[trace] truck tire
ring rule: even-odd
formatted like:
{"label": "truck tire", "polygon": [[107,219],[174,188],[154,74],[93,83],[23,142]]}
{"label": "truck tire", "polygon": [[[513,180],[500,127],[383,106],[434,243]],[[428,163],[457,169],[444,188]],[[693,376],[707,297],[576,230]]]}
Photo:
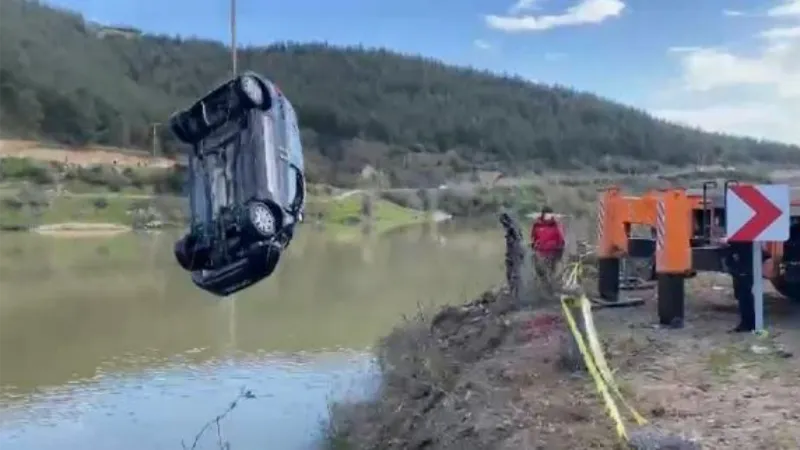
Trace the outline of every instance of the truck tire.
{"label": "truck tire", "polygon": [[782,295],[794,301],[800,302],[800,282],[787,282],[784,278],[780,278],[772,279],[771,282],[775,289]]}

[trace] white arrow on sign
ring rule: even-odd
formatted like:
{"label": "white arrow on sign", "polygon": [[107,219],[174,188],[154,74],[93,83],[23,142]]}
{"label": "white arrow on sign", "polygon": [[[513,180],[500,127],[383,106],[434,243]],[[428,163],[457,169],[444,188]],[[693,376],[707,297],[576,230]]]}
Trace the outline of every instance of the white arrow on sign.
{"label": "white arrow on sign", "polygon": [[785,241],[789,240],[790,216],[790,189],[788,185],[757,185],[742,184],[729,187],[726,193],[726,236],[730,242],[744,242]]}

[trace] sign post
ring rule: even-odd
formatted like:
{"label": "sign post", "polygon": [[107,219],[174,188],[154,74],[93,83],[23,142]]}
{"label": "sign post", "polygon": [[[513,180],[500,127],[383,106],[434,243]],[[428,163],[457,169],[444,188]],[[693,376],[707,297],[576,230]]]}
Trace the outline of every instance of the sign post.
{"label": "sign post", "polygon": [[753,283],[752,290],[755,306],[755,331],[760,333],[764,328],[763,299],[762,246],[764,242],[774,241],[783,242],[789,240],[790,216],[790,189],[788,185],[748,185],[741,184],[730,186],[726,193],[726,234],[728,242],[752,242]]}

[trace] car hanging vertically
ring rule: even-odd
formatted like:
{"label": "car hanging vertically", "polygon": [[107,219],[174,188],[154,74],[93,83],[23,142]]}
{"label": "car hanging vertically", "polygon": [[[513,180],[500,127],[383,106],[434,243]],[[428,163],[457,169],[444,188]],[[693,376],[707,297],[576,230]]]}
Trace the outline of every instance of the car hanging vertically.
{"label": "car hanging vertically", "polygon": [[189,232],[175,243],[174,254],[180,266],[191,273],[192,280],[199,287],[218,296],[226,296],[246,288],[270,275],[276,268],[282,252],[290,244],[296,225],[302,222],[306,193],[303,154],[296,114],[290,102],[272,82],[252,72],[247,72],[222,84],[187,108],[172,114],[169,124],[171,132],[183,143],[191,147],[188,153],[188,187],[191,221]]}

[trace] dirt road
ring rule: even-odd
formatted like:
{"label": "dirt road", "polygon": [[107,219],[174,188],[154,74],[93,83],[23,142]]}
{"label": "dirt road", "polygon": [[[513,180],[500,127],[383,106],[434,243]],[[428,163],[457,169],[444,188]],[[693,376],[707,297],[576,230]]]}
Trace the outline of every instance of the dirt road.
{"label": "dirt road", "polygon": [[655,299],[651,300],[646,307],[628,311],[600,311],[597,318],[602,324],[601,333],[606,339],[621,380],[635,397],[635,403],[650,416],[653,423],[670,431],[693,438],[709,449],[800,449],[800,310],[800,306],[772,293],[767,298],[767,319],[770,336],[764,340],[751,335],[726,333],[737,323],[738,317],[727,277],[709,274],[691,282],[687,307],[687,326],[681,330],[665,330],[653,325],[655,317]]}
{"label": "dirt road", "polygon": [[169,158],[154,157],[148,153],[142,151],[100,147],[98,146],[76,149],[67,149],[46,145],[32,141],[16,140],[0,140],[0,158],[10,157],[25,158],[85,166],[101,164],[129,167],[169,168],[177,163]]}
{"label": "dirt road", "polygon": [[[621,448],[614,429],[589,376],[564,369],[566,328],[557,307],[544,305],[534,310],[515,311],[503,306],[504,291],[496,290],[469,305],[454,308],[402,325],[380,344],[378,355],[384,369],[384,383],[378,397],[371,402],[334,407],[330,442],[345,440],[354,448],[415,449],[535,449],[560,450]],[[677,449],[800,449],[800,359],[800,307],[773,295],[768,300],[769,338],[726,333],[738,321],[727,278],[701,277],[688,284],[686,327],[679,330],[657,327],[656,307],[653,290],[637,293],[646,299],[644,306],[624,309],[612,308],[596,311],[595,320],[617,381],[628,400],[650,422],[641,429],[628,422],[629,435],[639,439],[638,449],[660,449],[658,437],[670,436],[684,444]]]}

